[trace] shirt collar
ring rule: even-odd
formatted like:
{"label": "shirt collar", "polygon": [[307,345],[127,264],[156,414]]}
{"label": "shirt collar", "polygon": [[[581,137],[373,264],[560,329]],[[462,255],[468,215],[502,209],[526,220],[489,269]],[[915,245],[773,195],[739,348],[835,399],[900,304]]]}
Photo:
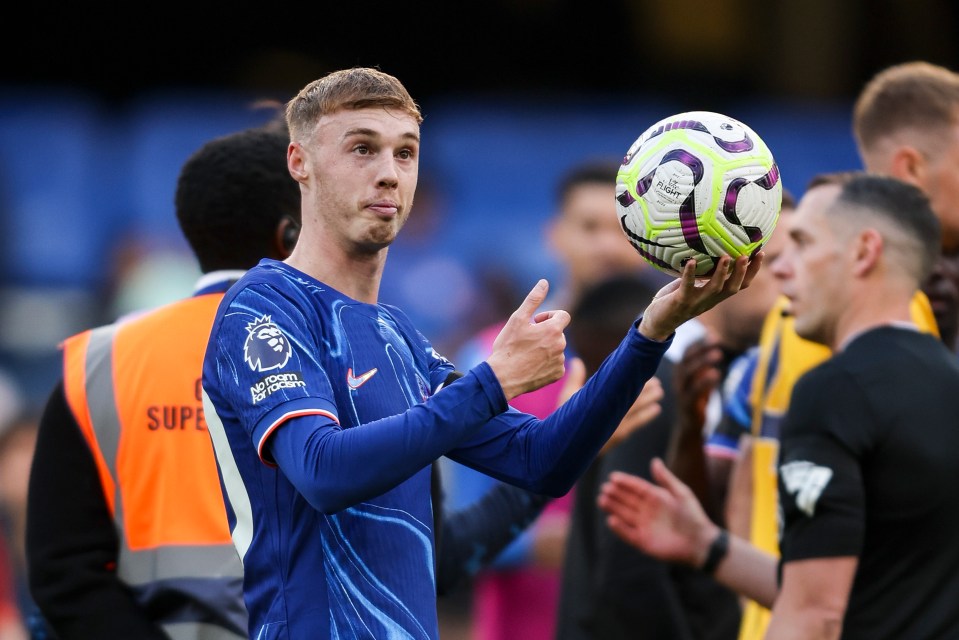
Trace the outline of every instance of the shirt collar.
{"label": "shirt collar", "polygon": [[218,270],[203,274],[197,281],[194,287],[193,295],[195,296],[213,293],[224,293],[238,280],[247,272],[244,270]]}

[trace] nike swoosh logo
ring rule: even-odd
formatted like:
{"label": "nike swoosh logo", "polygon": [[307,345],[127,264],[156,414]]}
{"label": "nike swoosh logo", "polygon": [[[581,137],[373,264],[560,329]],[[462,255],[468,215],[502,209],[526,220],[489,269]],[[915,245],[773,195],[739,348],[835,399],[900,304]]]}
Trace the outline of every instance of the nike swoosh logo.
{"label": "nike swoosh logo", "polygon": [[378,369],[374,368],[358,376],[354,376],[352,368],[349,368],[347,374],[347,384],[352,389],[357,389],[364,384],[377,373]]}

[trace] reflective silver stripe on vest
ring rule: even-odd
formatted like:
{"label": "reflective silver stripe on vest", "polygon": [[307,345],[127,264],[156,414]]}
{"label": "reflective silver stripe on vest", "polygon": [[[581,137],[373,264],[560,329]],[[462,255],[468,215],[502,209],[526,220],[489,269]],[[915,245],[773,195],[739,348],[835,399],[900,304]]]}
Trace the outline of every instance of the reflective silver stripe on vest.
{"label": "reflective silver stripe on vest", "polygon": [[[86,387],[87,401],[93,428],[97,439],[99,449],[111,474],[115,481],[115,504],[119,505],[119,485],[116,473],[116,461],[118,448],[120,424],[116,409],[116,401],[112,373],[112,354],[113,340],[117,328],[114,324],[94,329],[91,333],[86,358]],[[117,516],[116,521],[121,526],[123,521]]]}
{"label": "reflective silver stripe on vest", "polygon": [[[153,586],[162,581],[188,580],[193,582],[210,577],[210,603],[227,619],[223,623],[244,631],[241,636],[222,627],[197,621],[181,621],[163,624],[164,630],[175,640],[234,640],[245,637],[245,612],[237,605],[239,616],[224,611],[222,600],[234,590],[224,590],[223,583],[241,584],[243,569],[236,548],[232,545],[179,545],[136,551],[130,550],[124,527],[124,508],[117,470],[117,463],[121,426],[117,409],[112,367],[113,343],[118,327],[114,324],[94,329],[91,333],[85,362],[87,402],[94,433],[108,469],[114,480],[114,522],[120,543],[117,567],[117,577],[132,587],[142,605],[148,606],[150,598],[146,594],[154,592]],[[236,594],[238,600],[241,593],[237,585]]]}

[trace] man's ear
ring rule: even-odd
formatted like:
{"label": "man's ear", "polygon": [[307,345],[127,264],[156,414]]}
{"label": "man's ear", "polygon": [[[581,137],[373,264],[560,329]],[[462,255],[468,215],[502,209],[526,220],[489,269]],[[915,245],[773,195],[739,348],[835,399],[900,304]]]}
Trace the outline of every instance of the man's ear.
{"label": "man's ear", "polygon": [[928,168],[926,159],[920,151],[914,147],[906,145],[897,148],[893,155],[890,170],[891,176],[924,190]]}
{"label": "man's ear", "polygon": [[868,274],[880,264],[882,258],[884,243],[882,235],[875,229],[867,228],[860,233],[856,241],[854,249],[855,253],[854,268],[854,274],[860,277]]}
{"label": "man's ear", "polygon": [[303,182],[307,179],[308,173],[308,160],[301,146],[298,143],[294,142],[289,145],[287,152],[287,159],[288,169],[292,177],[299,182]]}

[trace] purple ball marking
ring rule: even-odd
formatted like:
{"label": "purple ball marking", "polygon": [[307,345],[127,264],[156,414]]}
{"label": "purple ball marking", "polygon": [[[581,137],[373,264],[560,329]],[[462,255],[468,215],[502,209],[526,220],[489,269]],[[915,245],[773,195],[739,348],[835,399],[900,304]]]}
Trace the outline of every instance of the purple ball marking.
{"label": "purple ball marking", "polygon": [[643,196],[649,189],[652,183],[655,169],[648,174],[637,181],[636,189],[638,196]]}
{"label": "purple ball marking", "polygon": [[627,207],[635,203],[635,200],[632,196],[628,191],[624,191],[624,192],[616,196],[616,198],[620,205],[624,207]]}
{"label": "purple ball marking", "polygon": [[673,161],[677,161],[689,168],[693,175],[693,187],[699,184],[704,175],[704,166],[702,161],[684,149],[674,149],[665,154],[660,162],[660,166]]}
{"label": "purple ball marking", "polygon": [[[763,239],[762,231],[757,227],[742,225],[736,213],[736,205],[740,189],[748,183],[745,179],[739,178],[731,182],[725,195],[723,213],[728,220],[743,228],[751,242],[757,242]],[[760,178],[752,182],[767,191],[773,189],[780,179],[779,167],[774,163],[768,172]]]}
{"label": "purple ball marking", "polygon": [[702,123],[698,121],[690,121],[688,128],[704,133],[708,133],[708,128]]}
{"label": "purple ball marking", "polygon": [[[687,245],[691,248],[703,254],[708,254],[707,250],[700,234],[695,212],[692,206],[686,207],[685,201],[680,210],[680,219],[682,232]],[[692,199],[691,195],[688,200]]]}
{"label": "purple ball marking", "polygon": [[730,182],[725,195],[722,210],[723,216],[731,223],[743,229],[751,243],[760,241],[763,237],[762,231],[759,227],[748,225],[743,225],[736,212],[738,197],[740,190],[751,182],[743,178],[736,178]]}
{"label": "purple ball marking", "polygon": [[634,246],[639,254],[652,263],[663,269],[667,270],[672,273],[676,273],[676,270],[668,263],[653,255],[642,248]]}
{"label": "purple ball marking", "polygon": [[695,120],[683,120],[673,123],[672,129],[689,129],[706,133],[708,133],[707,127],[699,121]]}
{"label": "purple ball marking", "polygon": [[653,131],[649,134],[646,140],[650,140],[662,134],[667,131],[679,129],[690,129],[706,133],[709,133],[708,128],[700,122],[695,120],[681,120],[677,121],[661,124]]}
{"label": "purple ball marking", "polygon": [[725,194],[722,212],[727,219],[738,225],[740,224],[736,210],[739,191],[749,182],[744,178],[736,178],[730,182]]}
{"label": "purple ball marking", "polygon": [[765,190],[770,190],[779,182],[780,176],[778,165],[774,163],[768,172],[761,178],[755,181],[756,184]]}
{"label": "purple ball marking", "polygon": [[719,147],[724,150],[731,153],[739,153],[751,151],[754,147],[754,143],[748,134],[744,133],[744,139],[739,141],[725,141],[713,135],[714,140]]}
{"label": "purple ball marking", "polygon": [[663,156],[660,165],[675,161],[679,162],[691,170],[693,177],[693,189],[680,206],[679,210],[680,226],[687,245],[703,254],[708,253],[699,232],[694,198],[695,188],[701,181],[704,175],[704,166],[702,161],[684,149],[674,149]]}

